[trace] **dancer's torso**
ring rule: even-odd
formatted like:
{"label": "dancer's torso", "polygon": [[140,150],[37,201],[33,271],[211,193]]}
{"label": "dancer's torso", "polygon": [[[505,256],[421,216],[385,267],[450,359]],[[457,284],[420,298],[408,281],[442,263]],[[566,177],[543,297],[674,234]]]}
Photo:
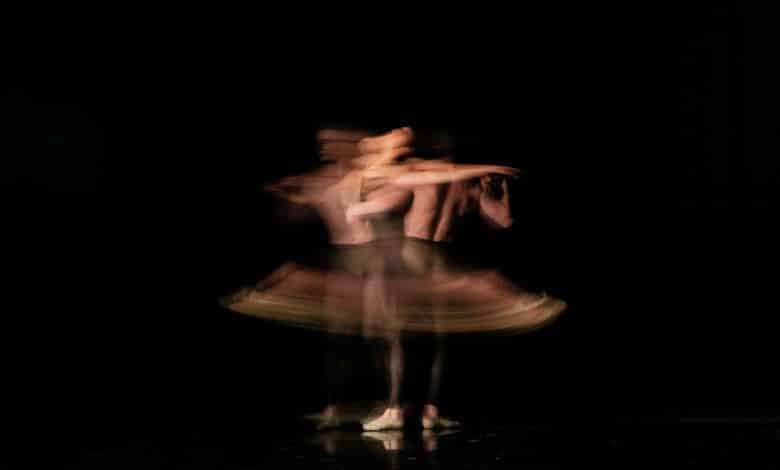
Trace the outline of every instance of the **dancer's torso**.
{"label": "dancer's torso", "polygon": [[466,182],[456,182],[445,184],[418,186],[413,191],[413,201],[404,219],[404,231],[406,236],[410,237],[439,242],[452,241],[463,226],[468,225],[468,220],[478,214],[478,205],[479,197],[473,186]]}
{"label": "dancer's torso", "polygon": [[349,172],[336,182],[323,190],[314,206],[320,214],[327,229],[330,243],[336,245],[359,245],[369,243],[380,239],[399,238],[403,237],[403,222],[400,215],[393,213],[384,214],[376,219],[347,221],[346,216],[346,209],[351,205],[363,201],[366,195],[362,194],[363,182],[363,175],[361,170],[354,170]]}

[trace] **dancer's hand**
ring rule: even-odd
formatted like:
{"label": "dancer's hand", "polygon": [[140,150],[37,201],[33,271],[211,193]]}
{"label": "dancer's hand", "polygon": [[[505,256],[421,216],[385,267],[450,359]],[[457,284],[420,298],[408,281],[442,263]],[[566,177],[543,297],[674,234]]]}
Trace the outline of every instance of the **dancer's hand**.
{"label": "dancer's hand", "polygon": [[506,194],[508,194],[508,186],[507,179],[503,177],[494,175],[485,175],[480,178],[480,185],[485,195],[493,199],[501,199]]}

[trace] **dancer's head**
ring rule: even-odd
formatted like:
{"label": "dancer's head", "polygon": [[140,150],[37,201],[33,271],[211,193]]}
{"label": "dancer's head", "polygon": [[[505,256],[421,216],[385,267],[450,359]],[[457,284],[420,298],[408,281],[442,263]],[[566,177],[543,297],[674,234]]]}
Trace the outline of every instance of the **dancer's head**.
{"label": "dancer's head", "polygon": [[[371,132],[366,129],[355,126],[323,126],[315,133],[321,161],[348,162],[353,161],[358,166],[365,166],[367,161],[383,164],[397,163],[408,157],[427,159],[452,159],[454,148],[454,139],[448,132],[439,130],[432,131],[424,130],[419,132],[407,126],[396,128],[384,133]],[[361,156],[361,160],[354,160]]]}

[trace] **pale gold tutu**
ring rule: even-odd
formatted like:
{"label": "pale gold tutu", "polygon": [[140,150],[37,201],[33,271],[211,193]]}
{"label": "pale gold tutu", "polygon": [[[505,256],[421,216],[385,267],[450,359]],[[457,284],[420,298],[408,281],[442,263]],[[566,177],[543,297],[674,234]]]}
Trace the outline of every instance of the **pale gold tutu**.
{"label": "pale gold tutu", "polygon": [[372,336],[382,336],[400,332],[447,334],[485,332],[524,333],[544,326],[555,320],[567,306],[565,302],[547,295],[532,293],[517,287],[495,270],[462,269],[454,266],[435,243],[404,239],[397,242],[373,244],[334,250],[333,259],[337,260],[330,269],[313,268],[294,263],[286,263],[254,287],[244,288],[222,300],[223,305],[232,311],[298,327],[327,331],[333,333]]}

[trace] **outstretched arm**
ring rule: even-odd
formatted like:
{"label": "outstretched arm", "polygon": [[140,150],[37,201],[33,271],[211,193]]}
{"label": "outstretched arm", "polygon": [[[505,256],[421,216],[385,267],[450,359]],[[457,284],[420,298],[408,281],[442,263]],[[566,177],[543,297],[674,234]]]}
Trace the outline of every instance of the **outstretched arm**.
{"label": "outstretched arm", "polygon": [[515,177],[519,174],[519,170],[510,167],[494,165],[450,165],[448,169],[438,169],[432,168],[428,170],[420,171],[414,171],[402,174],[393,179],[392,183],[397,186],[404,187],[431,184],[441,184],[470,179],[485,176],[489,174],[499,174],[507,176]]}

